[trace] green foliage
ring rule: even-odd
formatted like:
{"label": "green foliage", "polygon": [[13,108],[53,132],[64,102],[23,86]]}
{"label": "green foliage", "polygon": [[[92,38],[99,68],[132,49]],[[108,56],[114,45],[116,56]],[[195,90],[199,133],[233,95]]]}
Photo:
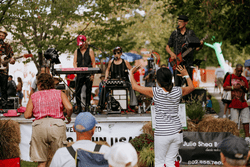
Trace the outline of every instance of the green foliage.
{"label": "green foliage", "polygon": [[219,114],[220,110],[220,105],[217,99],[213,96],[212,95],[212,99],[211,97],[213,107],[212,107],[217,114]]}
{"label": "green foliage", "polygon": [[37,167],[38,163],[36,162],[22,161],[21,159],[21,167]]}
{"label": "green foliage", "polygon": [[201,102],[202,96],[198,96],[197,98],[196,96],[190,99],[186,103],[186,113],[189,118],[195,123],[197,123],[202,120],[203,116],[204,116],[205,112],[203,109]]}
{"label": "green foliage", "polygon": [[[187,27],[194,30],[198,38],[202,38],[207,32],[211,38],[205,41],[209,43],[219,42],[223,41],[222,50],[223,54],[226,60],[234,63],[233,65],[240,63],[244,63],[244,61],[250,57],[249,53],[250,45],[250,32],[249,28],[250,21],[250,17],[249,13],[250,9],[250,1],[226,0],[208,0],[210,1],[204,0],[170,0],[163,0],[166,2],[164,7],[168,9],[162,15],[167,18],[168,18],[169,13],[173,14],[176,21],[178,15],[183,14],[189,16],[189,21]],[[215,66],[218,62],[215,54],[213,49],[208,47],[204,47],[201,51],[195,53],[195,57],[201,59],[207,59],[206,63],[201,63],[203,64],[202,68],[210,65]],[[216,39],[211,39],[213,35]]]}
{"label": "green foliage", "polygon": [[76,37],[80,34],[87,36],[88,41],[97,46],[101,49],[109,51],[113,49],[116,45],[120,45],[130,48],[134,43],[130,40],[123,40],[119,38],[124,31],[124,29],[134,23],[132,22],[125,22],[125,15],[128,14],[127,8],[132,10],[138,6],[139,2],[138,0],[130,0],[126,1],[122,0],[88,1],[76,0],[67,1],[63,0],[24,0],[18,2],[9,9],[7,15],[10,17],[5,17],[3,24],[6,29],[13,34],[13,39],[12,46],[15,52],[20,53],[32,53],[34,56],[36,52],[38,54],[32,58],[32,59],[38,68],[44,61],[43,52],[52,47],[57,49],[61,53],[69,52],[73,54],[73,51],[77,48],[76,43]]}
{"label": "green foliage", "polygon": [[139,153],[139,163],[141,163],[147,166],[148,167],[153,167],[154,165],[154,156],[155,158],[154,151],[154,147],[152,145],[148,145],[150,146],[144,147],[143,148]]}
{"label": "green foliage", "polygon": [[138,136],[131,140],[130,141],[131,144],[133,145],[137,152],[141,151],[144,147],[148,147],[149,146],[153,147],[154,143],[154,139],[152,135],[148,134],[142,134]]}

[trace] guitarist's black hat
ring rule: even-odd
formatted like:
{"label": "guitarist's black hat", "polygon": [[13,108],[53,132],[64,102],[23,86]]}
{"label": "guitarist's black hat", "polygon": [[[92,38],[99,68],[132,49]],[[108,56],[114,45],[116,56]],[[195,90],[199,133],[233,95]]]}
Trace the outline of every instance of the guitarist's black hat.
{"label": "guitarist's black hat", "polygon": [[181,20],[188,21],[188,17],[184,15],[179,15],[178,20]]}

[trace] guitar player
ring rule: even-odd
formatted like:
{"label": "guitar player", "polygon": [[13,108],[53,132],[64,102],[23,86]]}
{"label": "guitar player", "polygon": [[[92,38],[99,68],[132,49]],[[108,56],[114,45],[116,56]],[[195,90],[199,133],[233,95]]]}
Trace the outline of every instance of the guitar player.
{"label": "guitar player", "polygon": [[[176,60],[176,58],[179,53],[183,53],[187,48],[183,45],[186,43],[188,36],[198,39],[195,34],[193,30],[186,28],[186,26],[188,23],[188,17],[184,15],[180,15],[178,18],[178,23],[177,30],[173,31],[169,39],[168,43],[166,47],[166,51],[170,54],[172,60]],[[192,76],[193,68],[190,66],[193,66],[193,57],[194,59],[193,53],[193,49],[191,52],[187,54],[187,56],[183,59],[186,60],[182,62],[181,65],[185,65],[189,75],[191,78],[192,80]],[[181,86],[183,85],[185,80],[183,80],[180,76],[176,75],[180,73],[176,70],[174,70],[174,76],[175,86]],[[200,41],[200,46],[196,48],[197,51],[201,49],[203,46],[203,41]],[[173,47],[174,51],[173,53],[170,48],[171,47]]]}
{"label": "guitar player", "polygon": [[[10,60],[9,62],[10,64],[14,64],[15,62],[16,61],[12,58],[14,54],[13,55],[13,51],[11,47],[8,43],[4,42],[5,39],[8,34],[5,28],[3,27],[1,27],[0,30],[0,51],[1,61],[3,57],[8,56],[6,57]],[[7,92],[8,74],[8,64],[4,64],[4,66],[3,68],[0,68],[0,81],[1,93],[1,97],[2,109],[6,109],[7,105],[8,95],[7,97]],[[1,67],[2,67],[2,63],[1,62]]]}

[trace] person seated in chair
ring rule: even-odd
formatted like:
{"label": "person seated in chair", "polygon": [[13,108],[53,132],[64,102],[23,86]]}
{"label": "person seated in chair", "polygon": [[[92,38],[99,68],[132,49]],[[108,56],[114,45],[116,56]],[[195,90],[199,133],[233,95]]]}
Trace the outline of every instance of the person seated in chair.
{"label": "person seated in chair", "polygon": [[[130,83],[128,75],[128,70],[132,69],[132,68],[128,61],[121,58],[122,54],[122,48],[118,46],[113,49],[114,57],[114,59],[110,60],[108,64],[108,66],[105,73],[105,77],[104,81],[107,81],[107,79],[117,79],[125,81]],[[138,103],[135,93],[131,86],[129,87],[130,101],[130,107],[134,107],[139,104]],[[102,106],[104,102],[105,104],[105,98],[104,96],[100,99]],[[101,95],[105,95],[107,93],[101,93]]]}

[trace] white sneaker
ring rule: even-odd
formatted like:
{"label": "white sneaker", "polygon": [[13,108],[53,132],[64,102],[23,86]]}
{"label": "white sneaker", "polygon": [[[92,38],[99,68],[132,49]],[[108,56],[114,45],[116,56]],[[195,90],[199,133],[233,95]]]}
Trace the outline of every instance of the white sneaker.
{"label": "white sneaker", "polygon": [[224,113],[223,118],[226,118],[226,115]]}
{"label": "white sneaker", "polygon": [[228,117],[231,121],[231,115],[229,113]]}

